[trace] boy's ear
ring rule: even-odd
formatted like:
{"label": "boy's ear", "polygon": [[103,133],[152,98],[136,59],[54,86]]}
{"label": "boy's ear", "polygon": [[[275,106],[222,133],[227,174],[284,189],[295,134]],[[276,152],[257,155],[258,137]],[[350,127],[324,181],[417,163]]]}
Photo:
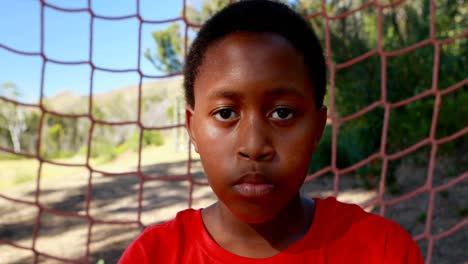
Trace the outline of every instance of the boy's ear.
{"label": "boy's ear", "polygon": [[327,110],[326,106],[323,106],[317,111],[316,128],[317,133],[315,134],[314,145],[314,152],[317,147],[323,134],[326,125],[327,119]]}
{"label": "boy's ear", "polygon": [[198,153],[198,150],[197,143],[194,131],[193,123],[193,119],[194,111],[191,107],[187,106],[185,112],[186,124],[186,128],[189,135],[191,141],[194,147],[196,152]]}

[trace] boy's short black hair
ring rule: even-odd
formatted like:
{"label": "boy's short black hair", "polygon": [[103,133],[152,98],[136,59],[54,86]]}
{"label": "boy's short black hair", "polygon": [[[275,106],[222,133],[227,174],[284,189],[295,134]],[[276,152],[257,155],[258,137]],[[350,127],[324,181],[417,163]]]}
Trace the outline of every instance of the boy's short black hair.
{"label": "boy's short black hair", "polygon": [[326,70],[325,61],[320,44],[314,32],[308,22],[286,5],[268,0],[245,0],[229,5],[217,13],[212,17],[202,26],[189,51],[184,68],[184,82],[185,98],[188,105],[192,107],[195,105],[194,90],[194,84],[199,68],[203,61],[205,52],[212,43],[231,33],[238,32],[266,32],[278,34],[288,40],[303,56],[304,62],[308,68],[313,85],[316,109],[318,109],[322,106],[326,88]]}

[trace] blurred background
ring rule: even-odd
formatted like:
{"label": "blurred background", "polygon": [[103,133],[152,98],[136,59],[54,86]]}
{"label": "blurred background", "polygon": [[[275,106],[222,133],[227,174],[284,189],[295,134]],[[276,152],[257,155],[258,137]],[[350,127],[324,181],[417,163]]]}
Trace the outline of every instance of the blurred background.
{"label": "blurred background", "polygon": [[[198,156],[191,147],[184,127],[184,109],[181,71],[186,52],[200,25],[215,12],[231,2],[226,0],[136,0],[132,1],[90,0],[7,0],[0,2],[0,263],[115,263],[125,248],[146,226],[173,218],[177,212],[189,207],[198,208],[211,204],[215,198],[207,184]],[[323,138],[310,164],[309,175],[302,191],[306,195],[316,197],[337,196],[339,200],[358,204],[367,210],[397,221],[415,238],[428,263],[463,263],[468,261],[468,69],[468,3],[463,0],[368,1],[364,0],[285,1],[308,20],[318,35],[327,57],[329,82],[326,104],[329,110],[329,119]]]}

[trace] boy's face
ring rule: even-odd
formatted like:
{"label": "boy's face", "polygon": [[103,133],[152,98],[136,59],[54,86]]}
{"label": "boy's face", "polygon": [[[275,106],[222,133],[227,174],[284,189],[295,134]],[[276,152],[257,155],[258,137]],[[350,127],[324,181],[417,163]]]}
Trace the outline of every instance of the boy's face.
{"label": "boy's face", "polygon": [[316,110],[312,84],[302,57],[287,40],[277,34],[240,32],[231,34],[211,45],[206,52],[194,85],[195,107],[187,109],[186,114],[188,131],[196,150],[200,155],[209,183],[222,205],[239,219],[249,223],[260,223],[268,220],[277,214],[297,195],[306,175],[310,158],[321,136],[326,120],[326,109]]}

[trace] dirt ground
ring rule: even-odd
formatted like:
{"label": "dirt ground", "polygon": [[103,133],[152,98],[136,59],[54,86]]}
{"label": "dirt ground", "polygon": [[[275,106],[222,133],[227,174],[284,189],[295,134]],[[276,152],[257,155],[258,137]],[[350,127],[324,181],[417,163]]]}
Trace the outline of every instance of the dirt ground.
{"label": "dirt ground", "polygon": [[[71,258],[82,263],[95,263],[101,259],[108,263],[116,263],[126,246],[140,233],[141,229],[137,224],[106,224],[98,221],[134,221],[138,220],[139,180],[138,175],[130,173],[122,176],[111,176],[94,173],[91,178],[89,213],[93,219],[98,220],[91,225],[86,217],[65,217],[54,214],[47,210],[39,212],[36,206],[17,203],[0,198],[0,263],[33,263],[32,237],[36,219],[40,215],[40,226],[35,246],[38,252],[65,258]],[[144,181],[143,188],[141,221],[144,226],[172,219],[178,211],[188,207],[189,183],[180,179],[179,181]],[[49,208],[70,213],[86,214],[86,202],[89,174],[84,170],[82,174],[65,176],[59,179],[41,181],[39,202]],[[432,223],[432,234],[438,234],[467,219],[468,176],[462,181],[447,190],[436,194],[434,202],[434,211]],[[422,233],[425,227],[429,193],[424,192],[408,200],[386,208],[385,216],[398,222],[413,236]],[[432,263],[463,263],[468,260],[468,224],[455,233],[435,242]],[[427,165],[423,164],[419,167],[409,166],[404,163],[395,170],[400,189],[398,194],[383,194],[386,200],[398,197],[425,184],[427,177]],[[359,186],[352,176],[340,176],[338,200],[362,205],[377,196],[376,190],[366,190]],[[434,187],[467,173],[466,166],[459,166],[451,161],[439,159],[435,168]],[[334,177],[324,175],[304,185],[302,192],[308,196],[323,197],[333,195]],[[146,176],[179,175],[185,173],[187,166],[186,162],[176,162],[144,167],[142,171]],[[28,183],[1,191],[2,194],[13,198],[34,202],[36,191],[36,183]],[[210,205],[215,199],[209,187],[195,185],[193,192],[193,209]],[[204,177],[200,162],[196,161],[192,164],[194,179],[203,181]],[[40,256],[36,262],[43,263],[59,263],[57,260]],[[427,242],[424,238],[418,243],[424,256],[427,251]],[[90,232],[89,258],[85,260],[88,232]],[[370,207],[366,210],[378,213],[380,207]],[[9,245],[4,242],[21,246],[30,249],[20,249]]]}

